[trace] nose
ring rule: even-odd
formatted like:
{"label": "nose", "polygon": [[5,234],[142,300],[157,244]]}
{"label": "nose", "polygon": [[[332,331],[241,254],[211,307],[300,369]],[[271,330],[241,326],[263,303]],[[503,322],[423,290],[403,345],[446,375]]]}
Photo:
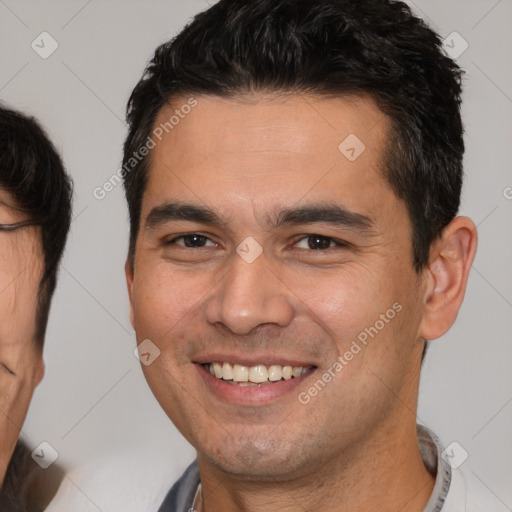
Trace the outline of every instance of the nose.
{"label": "nose", "polygon": [[229,263],[230,267],[206,304],[206,319],[211,325],[222,324],[235,334],[246,335],[260,325],[269,324],[276,326],[285,327],[292,321],[294,312],[291,293],[288,287],[270,267],[264,252],[254,261],[249,263],[237,254],[233,254]]}

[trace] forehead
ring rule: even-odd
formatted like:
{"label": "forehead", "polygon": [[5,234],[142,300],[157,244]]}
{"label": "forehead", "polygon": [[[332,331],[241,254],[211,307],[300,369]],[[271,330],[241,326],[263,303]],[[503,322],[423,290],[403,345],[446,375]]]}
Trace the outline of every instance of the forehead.
{"label": "forehead", "polygon": [[23,213],[13,195],[9,191],[4,188],[0,187],[0,224],[5,224],[17,222],[23,220]]}
{"label": "forehead", "polygon": [[[3,229],[0,228],[0,257],[4,258],[8,255],[12,260],[14,253],[19,260],[27,260],[33,257],[40,259],[42,258],[42,251],[41,228],[37,225],[25,225],[26,222],[31,220],[29,214],[22,209],[12,194],[4,188],[0,187],[0,225],[4,225]],[[11,225],[21,223],[19,227]],[[14,229],[8,229],[9,224]]]}
{"label": "forehead", "polygon": [[16,203],[15,199],[11,193],[7,190],[1,186],[0,187],[0,204],[2,204],[2,206],[8,207],[10,206],[15,207]]}
{"label": "forehead", "polygon": [[[262,157],[264,151],[290,152],[308,155],[322,153],[334,155],[339,151],[339,144],[345,136],[352,134],[376,149],[388,127],[387,118],[369,96],[349,96],[333,99],[310,95],[273,95],[264,93],[226,98],[215,96],[199,96],[195,98],[197,105],[192,108],[186,108],[189,98],[185,97],[174,98],[158,112],[153,131],[163,128],[162,139],[172,149],[177,158],[196,156],[198,150],[205,156],[222,152],[227,156],[231,153],[241,154],[249,152],[258,152]],[[175,115],[182,111],[180,118]]]}
{"label": "forehead", "polygon": [[175,98],[159,112],[153,130],[153,138],[156,144],[150,152],[148,185],[144,199],[145,205],[174,197],[187,198],[227,208],[241,202],[251,203],[255,212],[265,207],[257,202],[288,204],[309,198],[318,201],[330,201],[342,195],[347,206],[357,207],[363,191],[367,200],[377,200],[387,185],[381,174],[389,124],[388,119],[370,97],[350,96],[332,99],[309,95],[276,96],[259,94],[228,98],[201,95],[194,97],[196,103],[193,108],[184,108],[191,102],[189,97]]}

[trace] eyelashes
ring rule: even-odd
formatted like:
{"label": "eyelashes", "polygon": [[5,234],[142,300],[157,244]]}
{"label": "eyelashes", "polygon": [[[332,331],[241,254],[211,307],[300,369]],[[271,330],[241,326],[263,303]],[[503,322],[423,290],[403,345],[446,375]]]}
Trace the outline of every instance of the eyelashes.
{"label": "eyelashes", "polygon": [[[348,248],[352,245],[345,241],[336,239],[332,237],[313,233],[303,235],[295,240],[292,245],[296,246],[303,244],[299,249],[314,251],[321,251],[336,248]],[[215,247],[219,245],[202,233],[192,232],[179,235],[163,242],[163,246],[179,246],[186,249],[198,249],[208,247]],[[177,242],[182,241],[182,243]]]}
{"label": "eyelashes", "polygon": [[4,224],[0,223],[0,231],[14,231],[18,229],[23,227],[37,225],[38,223],[32,220],[25,220],[27,221],[16,222],[18,223]]}
{"label": "eyelashes", "polygon": [[[198,247],[194,245],[203,242],[209,241],[216,246],[219,244],[214,243],[210,238],[205,235],[198,233],[187,233],[175,237],[171,239],[163,242],[165,246],[178,245],[187,248],[200,248],[205,246],[201,245]],[[191,242],[191,245],[187,245],[187,243],[183,244],[178,244],[177,241],[182,240]]]}

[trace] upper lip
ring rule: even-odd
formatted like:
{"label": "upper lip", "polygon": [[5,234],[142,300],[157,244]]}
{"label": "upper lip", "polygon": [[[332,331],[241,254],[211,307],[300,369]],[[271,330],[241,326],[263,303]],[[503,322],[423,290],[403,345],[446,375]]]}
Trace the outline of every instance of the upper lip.
{"label": "upper lip", "polygon": [[212,353],[199,356],[193,359],[193,362],[198,364],[221,363],[225,362],[232,365],[237,364],[248,367],[252,367],[258,365],[262,365],[267,366],[276,365],[300,367],[309,367],[316,366],[313,362],[303,359],[292,358],[288,356],[281,356],[274,354],[263,354],[259,356],[253,354],[249,355],[240,355]]}

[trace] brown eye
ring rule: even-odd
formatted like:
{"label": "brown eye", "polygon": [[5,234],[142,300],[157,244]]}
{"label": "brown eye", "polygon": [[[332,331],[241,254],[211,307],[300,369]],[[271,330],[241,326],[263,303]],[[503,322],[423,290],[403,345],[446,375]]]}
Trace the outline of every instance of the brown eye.
{"label": "brown eye", "polygon": [[313,249],[322,250],[329,248],[331,243],[331,239],[330,238],[319,235],[313,235],[308,237],[308,244],[309,248]]}
{"label": "brown eye", "polygon": [[203,247],[207,239],[204,236],[195,234],[190,234],[192,235],[187,235],[183,236],[184,244],[187,247]]}
{"label": "brown eye", "polygon": [[183,246],[189,248],[198,248],[205,247],[208,241],[211,245],[215,245],[208,237],[197,233],[189,233],[174,238],[166,242],[165,241],[165,245],[176,245]]}
{"label": "brown eye", "polygon": [[325,250],[338,245],[344,245],[337,242],[331,238],[326,236],[316,234],[312,234],[306,236],[299,240],[296,246],[302,249],[321,250]]}

